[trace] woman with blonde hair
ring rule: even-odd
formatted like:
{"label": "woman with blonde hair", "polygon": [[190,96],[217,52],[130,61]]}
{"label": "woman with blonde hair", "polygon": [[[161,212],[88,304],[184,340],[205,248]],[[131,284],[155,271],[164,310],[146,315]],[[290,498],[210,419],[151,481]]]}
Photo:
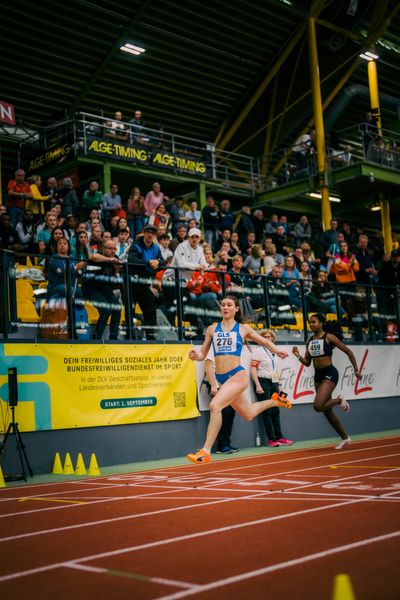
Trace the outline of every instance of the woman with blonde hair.
{"label": "woman with blonde hair", "polygon": [[[254,384],[258,402],[271,398],[273,393],[279,393],[279,374],[276,354],[268,348],[264,346],[257,346],[252,348],[251,376]],[[267,446],[273,447],[293,445],[293,441],[285,438],[282,433],[280,421],[280,413],[279,406],[275,406],[262,413],[263,420],[267,437]],[[274,331],[270,329],[264,329],[259,332],[262,337],[273,344],[276,342],[276,335]]]}

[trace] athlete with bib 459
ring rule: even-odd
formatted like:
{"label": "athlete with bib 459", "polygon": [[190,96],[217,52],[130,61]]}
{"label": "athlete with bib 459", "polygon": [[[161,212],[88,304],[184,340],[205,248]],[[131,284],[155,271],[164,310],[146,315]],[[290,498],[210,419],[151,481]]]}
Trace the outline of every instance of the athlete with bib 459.
{"label": "athlete with bib 459", "polygon": [[283,406],[289,409],[292,405],[283,392],[272,394],[271,399],[252,404],[244,393],[249,384],[249,373],[240,363],[241,352],[244,344],[251,340],[267,348],[282,359],[289,357],[286,352],[278,350],[272,342],[262,337],[249,326],[241,323],[241,314],[238,299],[234,296],[227,296],[221,302],[222,321],[207,328],[205,340],[199,352],[193,349],[189,353],[189,359],[200,361],[204,360],[212,343],[215,357],[215,376],[220,386],[217,393],[210,403],[210,418],[205,442],[203,448],[196,453],[186,455],[189,460],[196,463],[207,463],[211,461],[211,449],[216,439],[222,423],[221,410],[230,405],[248,422],[265,410],[278,406]]}

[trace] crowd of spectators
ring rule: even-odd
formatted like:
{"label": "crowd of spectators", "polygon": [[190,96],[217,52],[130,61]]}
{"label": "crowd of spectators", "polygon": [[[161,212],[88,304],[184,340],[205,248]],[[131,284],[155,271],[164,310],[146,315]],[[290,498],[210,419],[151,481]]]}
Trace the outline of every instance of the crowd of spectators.
{"label": "crowd of spectators", "polygon": [[[394,250],[390,256],[384,254],[379,240],[370,240],[360,227],[354,228],[333,218],[328,229],[324,232],[303,213],[296,222],[289,222],[286,215],[273,213],[267,216],[262,209],[243,205],[239,211],[233,211],[229,199],[224,198],[219,204],[210,194],[201,210],[195,198],[168,198],[157,181],[145,194],[135,185],[129,198],[123,199],[115,182],[106,193],[100,191],[98,181],[92,180],[79,198],[69,177],[58,185],[53,176],[44,185],[37,175],[26,181],[24,170],[18,169],[9,183],[6,206],[0,206],[0,247],[18,252],[44,254],[48,265],[49,299],[66,290],[59,282],[64,276],[57,261],[51,266],[51,257],[70,256],[72,263],[71,280],[79,283],[79,292],[85,300],[99,306],[99,320],[94,335],[101,339],[110,316],[110,339],[117,337],[126,283],[120,275],[126,262],[130,277],[130,294],[134,305],[139,305],[148,339],[152,338],[157,324],[157,308],[163,307],[171,325],[175,324],[176,306],[176,266],[180,271],[179,281],[186,317],[195,332],[202,331],[218,313],[218,301],[226,291],[234,291],[239,297],[250,320],[255,317],[255,311],[262,311],[268,294],[271,323],[293,322],[295,313],[304,310],[344,315],[354,309],[354,294],[349,291],[349,283],[357,287],[358,300],[366,284],[395,286],[399,284],[400,250]],[[383,309],[393,312],[393,305],[388,298]],[[263,275],[268,275],[267,292],[264,288]],[[339,300],[334,288],[333,282],[339,284]],[[117,126],[113,133],[122,135]],[[77,264],[82,274],[75,274]]]}

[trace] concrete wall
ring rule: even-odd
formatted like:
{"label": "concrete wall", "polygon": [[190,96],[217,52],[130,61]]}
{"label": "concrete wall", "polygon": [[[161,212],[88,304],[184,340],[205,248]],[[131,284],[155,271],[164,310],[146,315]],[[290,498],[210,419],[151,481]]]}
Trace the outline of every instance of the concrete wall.
{"label": "concrete wall", "polygon": [[[74,463],[78,452],[82,452],[86,463],[91,452],[95,452],[100,466],[105,466],[165,458],[182,456],[202,446],[208,421],[208,412],[203,412],[200,418],[190,420],[65,430],[23,433],[22,437],[31,466],[35,474],[50,473],[56,452],[70,452]],[[400,428],[400,398],[396,397],[374,399],[358,399],[350,402],[351,410],[349,414],[344,414],[340,409],[336,409],[346,430],[350,434],[368,433]],[[284,435],[288,438],[299,441],[335,437],[335,433],[325,420],[323,414],[314,412],[311,404],[293,405],[290,411],[281,408],[281,422]],[[235,419],[232,434],[232,443],[240,448],[253,447],[255,443],[255,432],[259,431],[265,444],[265,436],[261,418],[250,423],[244,422],[238,415]],[[2,466],[5,473],[18,474],[20,469],[13,435],[8,440]]]}

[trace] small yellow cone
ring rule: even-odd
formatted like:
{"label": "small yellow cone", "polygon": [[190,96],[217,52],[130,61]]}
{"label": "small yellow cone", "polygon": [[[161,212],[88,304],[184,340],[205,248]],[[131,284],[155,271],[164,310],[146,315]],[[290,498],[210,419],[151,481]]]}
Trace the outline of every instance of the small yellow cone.
{"label": "small yellow cone", "polygon": [[92,453],[91,455],[88,473],[89,476],[98,476],[101,474],[98,466],[97,459],[95,453]]}
{"label": "small yellow cone", "polygon": [[63,469],[59,452],[58,451],[55,455],[52,471],[52,474],[62,474],[64,473]]}
{"label": "small yellow cone", "polygon": [[71,458],[70,455],[70,453],[66,453],[65,461],[64,464],[63,473],[67,475],[74,474],[74,471]]}
{"label": "small yellow cone", "polygon": [[345,574],[340,574],[335,577],[334,584],[332,600],[356,600],[356,596],[355,596],[349,575]]}
{"label": "small yellow cone", "polygon": [[83,458],[82,453],[79,453],[77,459],[75,470],[75,474],[78,475],[86,475],[87,473]]}
{"label": "small yellow cone", "polygon": [[3,475],[1,467],[1,464],[0,467],[0,488],[6,487],[5,481]]}

